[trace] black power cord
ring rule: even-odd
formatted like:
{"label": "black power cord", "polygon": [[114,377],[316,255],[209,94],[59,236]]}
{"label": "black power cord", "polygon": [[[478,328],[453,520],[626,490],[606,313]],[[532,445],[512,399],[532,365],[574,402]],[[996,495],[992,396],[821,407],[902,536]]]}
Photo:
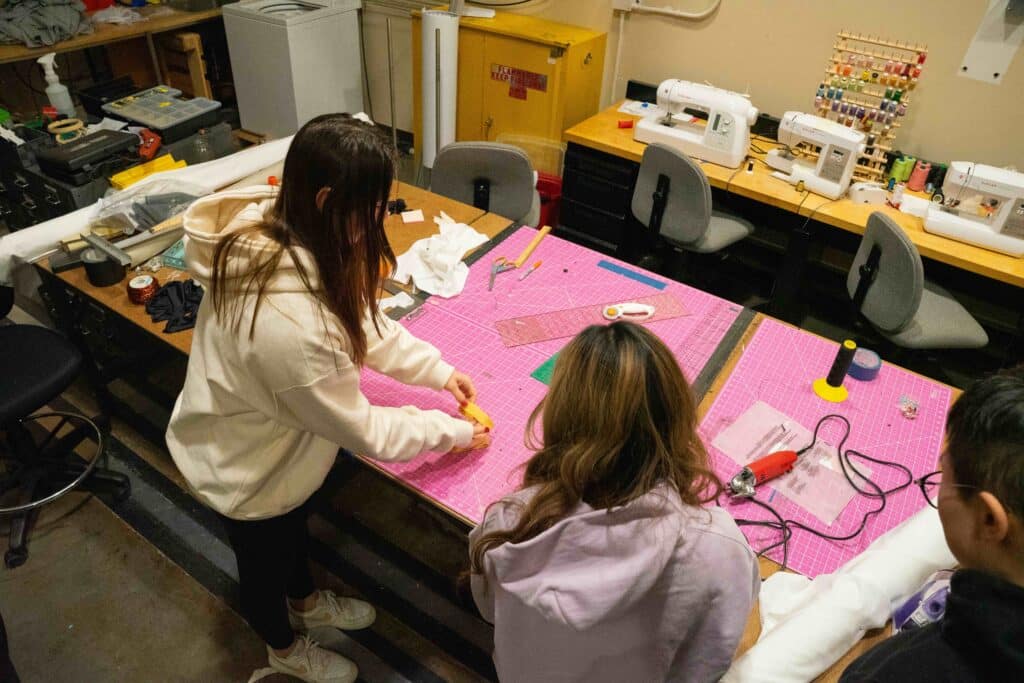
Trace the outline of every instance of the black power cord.
{"label": "black power cord", "polygon": [[[903,464],[872,457],[851,449],[843,451],[851,432],[851,425],[847,418],[838,414],[830,414],[821,418],[815,427],[811,443],[796,452],[799,456],[810,450],[817,444],[822,426],[830,420],[839,420],[845,427],[845,431],[837,446],[838,459],[843,475],[852,488],[860,495],[880,501],[878,507],[865,513],[858,526],[851,532],[839,534],[830,534],[810,527],[798,521],[786,519],[770,504],[753,497],[746,499],[771,513],[775,520],[761,520],[735,519],[738,526],[757,526],[778,530],[782,538],[756,552],[759,557],[781,546],[784,552],[781,567],[784,571],[788,566],[789,544],[796,530],[804,531],[820,538],[833,541],[846,541],[854,538],[863,532],[868,521],[886,508],[887,497],[911,486],[914,481],[913,472]],[[905,481],[889,489],[884,489],[855,465],[853,458],[901,471],[907,477]]]}

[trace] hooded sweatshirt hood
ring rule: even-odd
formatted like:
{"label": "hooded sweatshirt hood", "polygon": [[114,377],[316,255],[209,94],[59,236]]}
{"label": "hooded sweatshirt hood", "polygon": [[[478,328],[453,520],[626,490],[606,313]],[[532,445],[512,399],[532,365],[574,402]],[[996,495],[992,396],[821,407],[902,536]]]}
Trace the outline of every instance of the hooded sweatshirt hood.
{"label": "hooded sweatshirt hood", "polygon": [[[183,222],[185,234],[185,257],[189,273],[208,290],[212,279],[214,254],[218,243],[228,234],[263,223],[276,200],[279,188],[271,186],[256,186],[209,195],[194,202],[186,212]],[[265,258],[269,251],[281,248],[270,239],[258,234],[252,234],[242,238],[232,252],[227,271],[229,276],[247,272],[253,263]],[[282,256],[273,276],[267,283],[267,292],[299,292],[307,290],[299,277],[291,254],[286,251]],[[310,253],[299,246],[292,250],[299,255],[314,287],[317,279],[315,262]]]}
{"label": "hooded sweatshirt hood", "polygon": [[[661,577],[673,555],[685,518],[678,496],[665,491],[646,495],[628,505],[610,510],[596,510],[581,502],[571,514],[540,535],[521,543],[507,543],[488,553],[487,558],[497,582],[507,591],[548,619],[582,631],[605,619],[612,619],[634,607]],[[516,509],[502,505],[499,522],[503,527],[515,524]]]}
{"label": "hooded sweatshirt hood", "polygon": [[[495,664],[501,681],[596,682],[609,681],[711,681],[721,676],[730,662],[761,584],[756,559],[729,514],[720,508],[701,508],[684,505],[673,488],[664,485],[620,507],[602,511],[580,502],[567,516],[530,540],[499,545],[484,554],[482,575],[472,576],[473,596],[484,617],[495,624]],[[484,533],[513,528],[536,488],[521,491],[491,506],[482,525],[470,534],[471,545]]]}

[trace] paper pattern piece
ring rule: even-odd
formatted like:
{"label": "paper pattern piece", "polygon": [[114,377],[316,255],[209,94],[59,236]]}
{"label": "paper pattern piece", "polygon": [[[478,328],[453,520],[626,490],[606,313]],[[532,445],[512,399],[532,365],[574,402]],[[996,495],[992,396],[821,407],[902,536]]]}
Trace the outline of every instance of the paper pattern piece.
{"label": "paper pattern piece", "polygon": [[[835,447],[820,439],[813,449],[801,455],[791,472],[770,482],[774,490],[812,514],[826,526],[830,526],[857,493],[843,475]],[[735,461],[738,468],[773,452],[783,450],[798,450],[811,443],[813,432],[762,401],[757,401],[737,420],[718,434],[712,443],[714,447]],[[854,465],[867,476],[871,476],[871,470],[855,457]]]}

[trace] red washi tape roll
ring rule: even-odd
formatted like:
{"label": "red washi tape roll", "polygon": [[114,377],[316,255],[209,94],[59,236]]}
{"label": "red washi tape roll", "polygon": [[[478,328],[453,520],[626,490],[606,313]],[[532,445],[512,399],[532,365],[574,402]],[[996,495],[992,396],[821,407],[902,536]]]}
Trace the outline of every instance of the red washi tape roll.
{"label": "red washi tape roll", "polygon": [[129,299],[133,304],[140,305],[144,304],[151,300],[158,290],[160,286],[156,278],[150,275],[141,275],[133,278],[128,282],[127,289],[127,294]]}

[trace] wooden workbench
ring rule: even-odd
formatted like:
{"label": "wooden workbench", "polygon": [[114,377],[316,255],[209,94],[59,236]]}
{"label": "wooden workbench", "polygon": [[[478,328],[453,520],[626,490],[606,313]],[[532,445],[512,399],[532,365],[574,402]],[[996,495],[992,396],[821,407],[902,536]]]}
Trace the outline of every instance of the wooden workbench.
{"label": "wooden workbench", "polygon": [[[433,220],[442,210],[457,221],[469,223],[489,237],[493,237],[510,224],[509,220],[493,214],[487,214],[482,210],[429,192],[405,183],[395,182],[393,197],[405,199],[410,210],[423,210],[425,221],[416,223],[403,223],[399,215],[388,217],[385,227],[389,240],[396,255],[405,252],[415,241],[437,233],[437,227]],[[186,355],[191,351],[192,329],[170,334],[163,333],[164,323],[153,323],[143,307],[132,304],[127,298],[126,279],[108,287],[96,287],[89,283],[83,268],[78,267],[55,274],[58,278],[103,306]],[[172,268],[164,268],[154,275],[161,284],[188,278],[187,274]],[[264,178],[274,170],[269,169],[254,175]],[[50,267],[47,260],[42,267]]]}
{"label": "wooden workbench", "polygon": [[149,16],[155,13],[159,14],[142,22],[124,25],[104,24],[95,24],[93,33],[80,35],[53,45],[36,48],[29,48],[19,45],[0,45],[0,64],[37,58],[51,52],[63,53],[143,37],[151,40],[152,35],[200,23],[221,16],[221,9],[215,9],[192,12],[175,10],[165,13],[169,8],[146,7],[136,9],[144,16]]}
{"label": "wooden workbench", "polygon": [[[813,194],[798,192],[794,186],[771,175],[773,171],[763,163],[755,163],[753,173],[746,173],[745,164],[738,170],[707,162],[701,162],[711,186],[825,223],[856,234],[863,234],[868,216],[876,210],[881,210],[892,217],[906,232],[924,257],[1018,287],[1024,287],[1024,259],[1008,256],[925,232],[922,219],[885,207],[857,204],[846,198],[832,200]],[[564,141],[581,145],[639,163],[646,145],[633,140],[633,129],[620,129],[617,121],[641,117],[618,112],[619,103],[564,131]],[[752,143],[766,152],[776,147],[777,143],[755,138]],[[762,160],[766,156],[751,149],[750,156]]]}

